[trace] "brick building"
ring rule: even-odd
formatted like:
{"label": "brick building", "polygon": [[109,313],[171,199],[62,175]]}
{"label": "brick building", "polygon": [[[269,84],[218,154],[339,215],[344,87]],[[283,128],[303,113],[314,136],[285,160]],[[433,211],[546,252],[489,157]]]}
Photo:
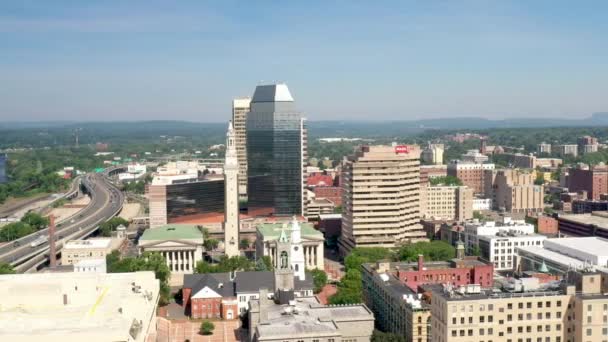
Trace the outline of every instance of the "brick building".
{"label": "brick building", "polygon": [[229,273],[209,273],[186,278],[182,292],[183,298],[183,304],[189,314],[195,319],[205,318],[228,319],[236,319],[238,316],[238,305],[236,296],[234,291],[235,285],[233,281],[230,277]]}
{"label": "brick building", "polygon": [[542,215],[537,218],[537,225],[538,233],[546,235],[557,235],[558,233],[558,222],[555,218],[548,216],[547,216]]}
{"label": "brick building", "polygon": [[311,187],[324,186],[331,186],[335,185],[334,182],[334,178],[330,175],[324,173],[314,172],[310,173],[307,177],[307,186]]}
{"label": "brick building", "polygon": [[599,165],[591,168],[582,168],[578,167],[569,169],[567,181],[567,186],[570,192],[574,192],[583,190],[588,192],[588,199],[599,200],[601,194],[605,194],[608,193],[608,167],[604,165]]}
{"label": "brick building", "polygon": [[456,177],[461,180],[463,184],[473,189],[474,193],[483,193],[484,177],[484,170],[492,170],[495,168],[494,164],[486,164],[468,163],[460,161],[452,161],[447,168],[447,175]]}
{"label": "brick building", "polygon": [[342,188],[338,186],[315,186],[312,191],[315,195],[315,198],[324,198],[329,200],[333,202],[337,206],[342,206]]}

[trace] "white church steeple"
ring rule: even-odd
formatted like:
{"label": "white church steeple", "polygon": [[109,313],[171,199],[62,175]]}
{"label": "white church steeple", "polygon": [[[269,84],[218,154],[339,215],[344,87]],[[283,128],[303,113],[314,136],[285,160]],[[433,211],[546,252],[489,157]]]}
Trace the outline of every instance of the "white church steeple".
{"label": "white church steeple", "polygon": [[301,280],[305,280],[305,263],[304,252],[302,244],[301,235],[301,228],[300,224],[294,215],[291,226],[291,236],[290,240],[291,246],[291,265],[294,272],[294,276],[299,278]]}

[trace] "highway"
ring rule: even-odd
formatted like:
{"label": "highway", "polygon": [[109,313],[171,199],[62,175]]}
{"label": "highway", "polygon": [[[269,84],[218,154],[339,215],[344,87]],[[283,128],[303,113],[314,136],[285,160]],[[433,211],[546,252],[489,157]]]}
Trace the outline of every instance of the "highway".
{"label": "highway", "polygon": [[[100,174],[92,174],[82,178],[82,184],[87,191],[91,196],[91,203],[67,222],[63,222],[58,225],[56,233],[57,247],[57,251],[61,249],[63,239],[69,239],[78,238],[89,234],[97,228],[99,224],[116,215],[122,207],[124,199],[123,194],[106,179]],[[31,258],[40,258],[40,256],[46,257],[48,253],[49,243],[45,242],[36,247],[31,247],[30,242],[41,236],[49,235],[46,229],[39,232],[23,238],[16,243],[13,242],[0,249],[0,261],[16,266],[23,264]]]}
{"label": "highway", "polygon": [[[2,257],[6,254],[14,251],[16,247],[21,246],[28,244],[34,240],[40,235],[48,235],[48,228],[46,228],[37,232],[37,233],[26,236],[14,241],[7,243],[0,247],[0,261],[3,261]],[[70,198],[78,194],[79,189],[81,184],[81,178],[80,176],[73,181],[71,188],[60,198]],[[57,222],[58,225],[62,224],[62,222]],[[70,217],[68,221],[72,219]]]}

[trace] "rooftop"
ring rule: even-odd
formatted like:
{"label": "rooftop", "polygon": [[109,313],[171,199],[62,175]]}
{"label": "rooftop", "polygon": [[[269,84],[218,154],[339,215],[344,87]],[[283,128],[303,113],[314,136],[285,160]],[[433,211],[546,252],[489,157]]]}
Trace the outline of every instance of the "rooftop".
{"label": "rooftop", "polygon": [[146,229],[143,234],[140,238],[140,241],[159,240],[184,239],[198,239],[202,240],[203,237],[202,232],[197,225],[177,224],[170,224],[155,228]]}
{"label": "rooftop", "polygon": [[294,100],[286,84],[282,83],[266,85],[260,85],[256,87],[253,97],[251,102],[293,102]]}
{"label": "rooftop", "polygon": [[111,239],[100,238],[100,239],[76,240],[71,240],[67,241],[63,247],[65,249],[72,249],[95,248],[109,248],[111,244]]}
{"label": "rooftop", "polygon": [[[277,339],[286,338],[291,338],[295,335],[299,337],[338,336],[341,334],[336,322],[344,322],[373,321],[373,313],[363,304],[332,306],[325,306],[318,303],[312,298],[298,298],[289,305],[281,305],[271,304],[265,307],[268,313],[268,320],[259,324],[256,329],[260,337]],[[259,301],[253,301],[253,306],[258,305]]]}
{"label": "rooftop", "polygon": [[[0,276],[0,297],[3,303],[0,307],[0,332],[3,341],[59,340],[68,342],[75,341],[143,341],[149,329],[155,329],[149,326],[150,320],[154,315],[159,294],[159,283],[153,272],[103,274],[97,273],[39,273],[4,275]],[[133,339],[131,330],[137,337]],[[136,284],[139,288],[133,287],[132,283]],[[141,320],[141,328],[137,328]]]}
{"label": "rooftop", "polygon": [[545,248],[556,250],[560,250],[562,248],[566,248],[579,250],[585,253],[600,256],[608,257],[608,240],[600,237],[572,237],[570,238],[560,238],[550,239],[545,242]]}
{"label": "rooftop", "polygon": [[606,217],[597,213],[591,213],[589,214],[570,214],[560,215],[558,219],[562,219],[588,225],[595,225],[600,228],[604,229],[608,229],[608,217]]}
{"label": "rooftop", "polygon": [[[263,235],[265,240],[274,239],[278,239],[281,233],[284,229],[288,231],[291,229],[291,222],[285,221],[286,222],[274,223],[263,223],[257,226],[257,230]],[[319,231],[315,230],[312,224],[305,222],[301,222],[300,225],[301,232],[301,236],[304,237],[318,239],[324,239],[323,234]]]}
{"label": "rooftop", "polygon": [[566,255],[538,246],[525,246],[523,247],[518,247],[517,250],[527,253],[535,255],[543,259],[553,261],[551,262],[557,263],[565,267],[580,268],[586,265],[584,262],[576,258],[570,257]]}

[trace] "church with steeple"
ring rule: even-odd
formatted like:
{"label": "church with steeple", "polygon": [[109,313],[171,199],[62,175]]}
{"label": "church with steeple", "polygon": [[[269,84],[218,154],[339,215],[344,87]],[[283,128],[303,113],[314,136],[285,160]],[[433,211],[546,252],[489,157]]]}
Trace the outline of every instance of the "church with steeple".
{"label": "church with steeple", "polygon": [[303,280],[305,276],[305,269],[317,269],[324,270],[324,258],[323,249],[324,239],[322,233],[314,229],[311,223],[305,222],[300,222],[295,216],[291,222],[269,223],[260,224],[256,228],[256,257],[260,258],[264,256],[269,256],[275,270],[291,270],[296,278]]}

